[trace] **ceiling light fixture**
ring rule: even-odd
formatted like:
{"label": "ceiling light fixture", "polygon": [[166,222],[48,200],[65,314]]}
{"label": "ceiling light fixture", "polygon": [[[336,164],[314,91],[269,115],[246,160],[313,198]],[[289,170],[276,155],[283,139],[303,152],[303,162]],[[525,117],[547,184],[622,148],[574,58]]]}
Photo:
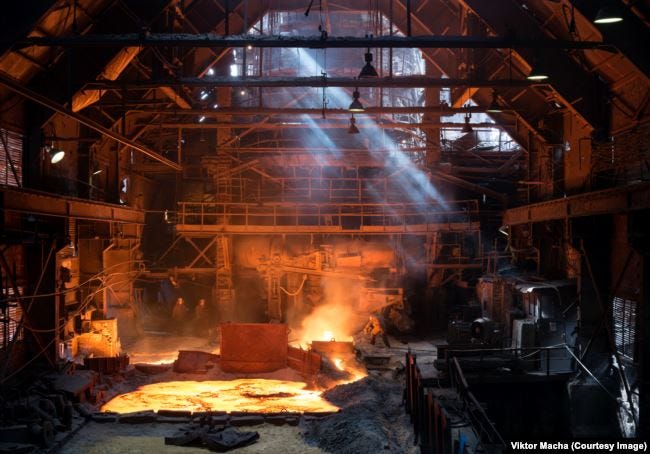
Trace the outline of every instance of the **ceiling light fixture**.
{"label": "ceiling light fixture", "polygon": [[353,93],[353,100],[351,103],[349,107],[349,111],[352,112],[361,112],[365,111],[365,109],[359,99],[360,95],[360,94],[357,87]]}
{"label": "ceiling light fixture", "polygon": [[378,73],[372,64],[373,59],[373,55],[370,51],[369,47],[364,56],[365,62],[364,66],[359,74],[358,78],[374,78],[378,77]]}
{"label": "ceiling light fixture", "polygon": [[486,111],[489,113],[497,113],[502,112],[502,110],[497,101],[497,94],[496,90],[492,90],[492,98],[491,102]]}
{"label": "ceiling light fixture", "polygon": [[351,134],[359,134],[360,132],[356,125],[356,121],[353,115],[352,115],[350,119],[350,125],[348,129],[348,133]]}
{"label": "ceiling light fixture", "polygon": [[621,9],[614,1],[608,0],[610,1],[605,1],[599,9],[593,23],[600,24],[608,24],[617,23],[623,21],[623,17]]}

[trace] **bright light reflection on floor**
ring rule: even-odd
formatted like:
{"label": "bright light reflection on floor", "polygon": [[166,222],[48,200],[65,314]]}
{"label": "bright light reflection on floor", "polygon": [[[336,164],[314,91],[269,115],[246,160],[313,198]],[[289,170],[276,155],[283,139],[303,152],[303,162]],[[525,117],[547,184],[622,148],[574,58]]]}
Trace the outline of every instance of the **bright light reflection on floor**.
{"label": "bright light reflection on floor", "polygon": [[261,379],[239,379],[228,381],[177,381],[157,383],[143,386],[132,392],[117,396],[102,407],[102,411],[111,411],[119,413],[127,413],[148,410],[188,410],[193,412],[208,411],[242,411],[266,413],[293,412],[323,412],[338,411],[337,407],[323,399],[320,392],[304,389],[306,384],[301,382]]}

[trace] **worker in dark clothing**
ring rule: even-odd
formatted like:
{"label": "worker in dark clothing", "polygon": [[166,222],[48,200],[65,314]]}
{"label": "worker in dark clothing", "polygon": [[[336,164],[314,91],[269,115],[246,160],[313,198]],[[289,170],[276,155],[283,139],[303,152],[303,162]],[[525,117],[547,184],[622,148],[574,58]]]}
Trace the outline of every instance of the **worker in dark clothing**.
{"label": "worker in dark clothing", "polygon": [[195,307],[194,314],[194,324],[197,335],[201,337],[207,336],[211,326],[212,319],[210,309],[207,304],[205,299],[200,299]]}
{"label": "worker in dark clothing", "polygon": [[370,336],[370,344],[375,345],[377,335],[381,335],[383,342],[385,346],[390,348],[390,345],[387,334],[386,335],[385,323],[382,316],[378,314],[372,314],[369,316],[369,320],[364,329],[364,333]]}
{"label": "worker in dark clothing", "polygon": [[172,317],[173,327],[177,334],[181,335],[185,333],[186,326],[188,319],[188,313],[189,311],[186,304],[184,302],[183,298],[178,298],[172,310]]}

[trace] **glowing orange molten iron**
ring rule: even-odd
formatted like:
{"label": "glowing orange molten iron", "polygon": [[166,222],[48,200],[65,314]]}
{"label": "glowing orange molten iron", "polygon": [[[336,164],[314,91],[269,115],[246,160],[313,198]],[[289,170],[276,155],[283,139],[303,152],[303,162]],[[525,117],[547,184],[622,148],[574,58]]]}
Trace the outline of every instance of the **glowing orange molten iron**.
{"label": "glowing orange molten iron", "polygon": [[294,412],[336,412],[338,408],[322,398],[319,391],[305,390],[306,384],[301,382],[261,379],[239,379],[230,381],[178,381],[157,383],[143,386],[132,392],[117,396],[102,407],[102,411],[111,411],[119,413],[125,413],[148,410],[189,410],[193,412],[208,411],[244,411],[265,413]]}

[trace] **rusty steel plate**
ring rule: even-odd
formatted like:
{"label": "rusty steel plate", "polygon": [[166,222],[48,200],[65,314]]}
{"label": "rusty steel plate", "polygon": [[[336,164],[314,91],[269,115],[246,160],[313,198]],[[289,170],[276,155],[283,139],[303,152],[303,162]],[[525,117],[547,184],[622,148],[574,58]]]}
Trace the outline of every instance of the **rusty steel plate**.
{"label": "rusty steel plate", "polygon": [[221,370],[228,372],[238,372],[247,373],[270,372],[286,367],[287,363],[288,337],[288,327],[284,324],[240,323],[227,323],[221,325]]}

